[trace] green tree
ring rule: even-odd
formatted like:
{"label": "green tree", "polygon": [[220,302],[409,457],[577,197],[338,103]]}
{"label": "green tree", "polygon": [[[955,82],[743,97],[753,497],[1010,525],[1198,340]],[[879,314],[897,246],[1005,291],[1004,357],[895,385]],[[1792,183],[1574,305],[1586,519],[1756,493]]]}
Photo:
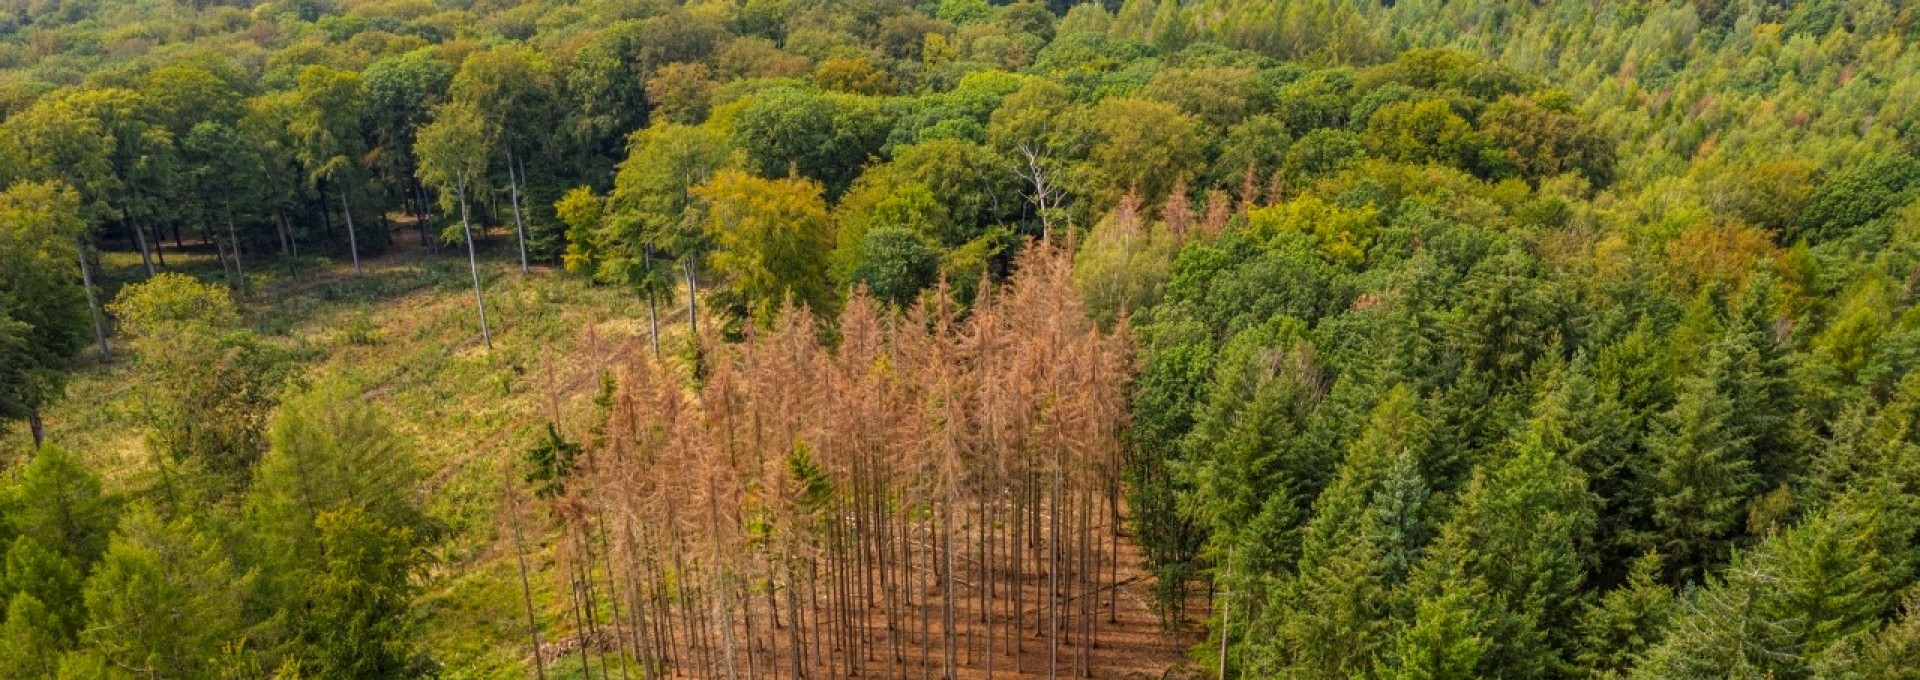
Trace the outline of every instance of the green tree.
{"label": "green tree", "polygon": [[113,665],[136,674],[157,677],[203,677],[214,674],[223,647],[244,642],[244,595],[253,577],[236,572],[220,545],[199,526],[186,519],[164,520],[152,510],[141,505],[128,512],[101,561],[87,581],[84,595],[90,619],[82,639]]}
{"label": "green tree", "polygon": [[6,555],[5,583],[9,592],[31,595],[40,611],[32,625],[37,634],[46,636],[58,642],[53,648],[64,648],[72,644],[85,621],[82,597],[82,573],[69,559],[40,545],[36,539],[22,536],[16,538]]}
{"label": "green tree", "polygon": [[664,266],[671,258],[678,258],[686,286],[689,321],[697,333],[698,317],[695,305],[700,261],[709,248],[710,240],[698,219],[693,190],[729,164],[727,139],[705,126],[658,124],[632,135],[627,158],[620,163],[601,221],[585,242],[575,241],[573,266],[586,269],[598,280],[627,286],[648,297],[651,317],[657,319],[656,299],[669,293],[671,276]]}
{"label": "green tree", "polygon": [[429,242],[424,191],[419,191],[415,171],[419,162],[414,151],[419,130],[430,121],[433,108],[445,100],[454,72],[454,68],[427,49],[418,49],[402,54],[386,56],[370,64],[362,74],[370,154],[375,160],[372,168],[399,195],[414,197],[409,203],[416,206],[423,242]]}
{"label": "green tree", "polygon": [[1870,157],[1821,183],[1801,212],[1792,230],[1784,235],[1784,241],[1806,240],[1812,244],[1843,237],[1859,226],[1879,218],[1907,203],[1914,195],[1913,189],[1920,184],[1920,160],[1906,154],[1882,153]]}
{"label": "green tree", "polygon": [[[248,289],[241,262],[241,243],[236,221],[242,210],[268,205],[269,187],[259,175],[258,170],[264,162],[253,146],[235,129],[222,123],[202,122],[194,126],[180,143],[187,176],[187,194],[197,208],[196,216],[219,243],[217,225],[224,225],[229,240],[227,246],[218,250],[224,255],[230,253],[233,269],[229,272],[232,287],[243,293]],[[221,257],[223,269],[229,260]]]}
{"label": "green tree", "polygon": [[71,275],[85,225],[80,216],[78,194],[60,184],[22,182],[0,193],[0,418],[27,420],[36,448],[45,442],[41,410],[63,393],[69,360],[85,342],[89,321],[86,295]]}
{"label": "green tree", "polygon": [[1744,528],[1747,498],[1756,481],[1752,466],[1751,439],[1730,422],[1735,415],[1729,392],[1731,360],[1724,348],[1712,350],[1698,374],[1681,380],[1673,407],[1656,419],[1647,441],[1647,456],[1638,476],[1643,486],[1638,495],[1649,508],[1654,528],[1641,542],[1671,558],[1670,573],[1678,583],[1698,578],[1727,557]]}
{"label": "green tree", "polygon": [[327,677],[397,677],[415,674],[422,668],[413,638],[412,597],[417,592],[413,577],[424,564],[423,548],[438,532],[413,498],[420,476],[406,445],[378,409],[366,403],[351,384],[327,378],[314,387],[289,395],[271,427],[271,444],[244,502],[246,525],[263,555],[262,594],[290,629],[288,654],[299,661],[303,671]]}
{"label": "green tree", "polygon": [[820,184],[806,179],[767,180],[733,170],[722,170],[692,192],[705,206],[707,230],[718,246],[713,264],[728,278],[737,308],[764,322],[771,321],[787,300],[810,307],[817,314],[828,315],[839,307],[828,274],[828,262],[834,241]]}
{"label": "green tree", "polygon": [[1104,100],[1085,113],[1087,127],[1093,139],[1082,170],[1084,183],[1101,205],[1113,205],[1129,191],[1136,191],[1147,201],[1156,203],[1165,197],[1182,175],[1200,166],[1206,151],[1199,122],[1167,103],[1140,99],[1113,98]]}
{"label": "green tree", "polygon": [[7,525],[38,547],[56,551],[73,565],[91,565],[107,549],[109,536],[116,522],[115,501],[103,494],[98,476],[81,465],[72,454],[56,446],[43,447],[25,468],[15,486],[11,488],[6,515]]}
{"label": "green tree", "polygon": [[360,246],[348,195],[349,187],[358,181],[367,142],[363,134],[361,118],[365,105],[362,79],[358,73],[321,66],[309,66],[301,71],[290,101],[291,118],[286,121],[288,134],[292,138],[294,155],[306,171],[307,180],[323,195],[329,187],[337,194],[348,235],[348,247],[356,274],[361,273]]}
{"label": "green tree", "polygon": [[409,529],[390,526],[359,509],[322,513],[314,523],[320,538],[320,559],[316,566],[302,570],[307,602],[296,622],[302,642],[301,671],[319,677],[421,677],[429,673],[414,649],[411,608],[416,588],[412,578],[424,560],[416,538]]}
{"label": "green tree", "polygon": [[[1423,560],[1407,588],[1413,599],[1411,623],[1399,631],[1376,666],[1376,676],[1401,680],[1461,680],[1490,676],[1484,664],[1500,641],[1494,620],[1500,611],[1486,582],[1472,574],[1466,563],[1472,551],[1444,538]],[[1519,674],[1507,668],[1504,673],[1492,672],[1495,677],[1538,677],[1538,674]]]}
{"label": "green tree", "polygon": [[[479,171],[484,173],[490,165],[490,157],[496,150],[503,154],[522,270],[528,271],[527,239],[528,231],[521,208],[521,188],[525,162],[541,140],[542,116],[547,111],[552,87],[549,67],[540,55],[524,47],[508,45],[474,53],[463,61],[450,86],[451,101],[480,121],[487,141],[470,152],[479,155]],[[436,125],[446,111],[436,111]],[[423,157],[423,172],[427,163]]]}
{"label": "green tree", "polygon": [[761,91],[745,101],[733,122],[732,141],[745,152],[750,167],[765,177],[786,176],[791,168],[803,176],[821,183],[828,195],[837,196],[845,190],[872,156],[878,154],[890,131],[890,120],[877,100],[864,96],[785,87]]}
{"label": "green tree", "polygon": [[1373,155],[1397,161],[1417,164],[1436,163],[1455,167],[1472,168],[1476,166],[1485,143],[1469,123],[1452,110],[1451,104],[1443,99],[1428,99],[1421,101],[1389,104],[1377,110],[1367,122],[1361,141]]}
{"label": "green tree", "polygon": [[881,227],[866,232],[862,239],[860,264],[851,271],[850,281],[865,288],[877,299],[902,308],[909,306],[923,289],[935,283],[940,271],[940,260],[936,251],[923,236],[911,230],[894,227]]}
{"label": "green tree", "polygon": [[1159,301],[1180,244],[1163,223],[1149,222],[1140,214],[1136,198],[1128,196],[1111,216],[1093,226],[1075,257],[1075,281],[1092,315],[1103,324],[1111,325],[1122,314],[1148,309]]}
{"label": "green tree", "polygon": [[32,592],[17,592],[11,597],[4,624],[0,624],[0,678],[11,680],[33,680],[53,677],[58,668],[59,653],[69,646],[45,605]]}
{"label": "green tree", "polygon": [[663,66],[646,80],[647,99],[654,107],[655,113],[666,122],[684,125],[697,125],[705,119],[711,106],[711,97],[717,85],[708,66],[701,63],[674,63]]}
{"label": "green tree", "polygon": [[469,211],[469,197],[483,186],[490,142],[484,119],[472,105],[455,101],[436,108],[433,121],[419,132],[415,153],[419,157],[418,178],[439,190],[443,208],[452,209],[457,206],[461,219],[462,236],[467,246],[471,274],[483,343],[490,350],[492,345]]}
{"label": "green tree", "polygon": [[241,327],[237,309],[227,292],[182,274],[166,273],[123,289],[110,307],[127,333],[145,379],[141,385],[141,412],[149,426],[149,442],[152,450],[165,456],[164,462],[198,461],[236,486],[243,480],[260,453],[262,432],[273,402],[274,377],[282,367],[276,354],[253,333]]}
{"label": "green tree", "polygon": [[1646,650],[1660,642],[1676,607],[1676,597],[1673,590],[1659,582],[1664,570],[1659,553],[1648,553],[1635,560],[1624,584],[1603,594],[1583,612],[1578,624],[1579,643],[1573,659],[1593,677],[1621,677]]}
{"label": "green tree", "polygon": [[1263,674],[1318,678],[1344,678],[1371,669],[1392,640],[1392,591],[1404,581],[1412,559],[1423,545],[1428,523],[1418,457],[1427,440],[1427,425],[1412,394],[1402,386],[1390,390],[1373,409],[1363,433],[1352,444],[1330,486],[1314,501],[1314,513],[1303,533],[1295,580],[1282,592],[1283,602],[1272,612],[1273,640],[1262,645],[1252,669]]}

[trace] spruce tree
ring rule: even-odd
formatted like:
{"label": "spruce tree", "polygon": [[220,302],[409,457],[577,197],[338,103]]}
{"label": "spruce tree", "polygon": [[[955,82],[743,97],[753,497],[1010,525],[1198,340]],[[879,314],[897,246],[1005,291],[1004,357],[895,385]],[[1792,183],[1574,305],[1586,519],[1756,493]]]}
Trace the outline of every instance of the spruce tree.
{"label": "spruce tree", "polygon": [[1371,669],[1390,638],[1391,591],[1405,575],[1405,566],[1423,543],[1428,520],[1420,506],[1426,495],[1415,458],[1426,438],[1426,425],[1417,408],[1417,400],[1404,388],[1393,388],[1375,408],[1364,433],[1353,443],[1332,484],[1314,503],[1314,515],[1303,531],[1302,552],[1293,580],[1278,593],[1280,601],[1261,623],[1275,632],[1272,640],[1256,649],[1248,672],[1324,678],[1347,677]]}
{"label": "spruce tree", "polygon": [[1579,639],[1574,657],[1576,664],[1591,678],[1621,678],[1645,650],[1661,641],[1675,607],[1675,591],[1659,582],[1664,570],[1659,553],[1648,553],[1635,560],[1625,583],[1601,596],[1598,601],[1590,603],[1577,622]]}
{"label": "spruce tree", "polygon": [[1498,620],[1502,615],[1499,600],[1483,579],[1472,573],[1473,551],[1458,534],[1448,534],[1426,555],[1400,598],[1409,602],[1404,624],[1376,667],[1375,675],[1396,680],[1464,680],[1496,674],[1499,678],[1540,677],[1536,674],[1518,674],[1491,671],[1485,664],[1498,644]]}
{"label": "spruce tree", "polygon": [[1752,468],[1751,440],[1731,422],[1736,416],[1730,396],[1731,359],[1726,351],[1717,347],[1703,362],[1699,373],[1681,381],[1674,406],[1657,418],[1648,439],[1637,495],[1652,521],[1652,530],[1639,538],[1645,548],[1657,550],[1669,558],[1670,576],[1678,583],[1700,578],[1727,557],[1744,529],[1747,498],[1757,480]]}

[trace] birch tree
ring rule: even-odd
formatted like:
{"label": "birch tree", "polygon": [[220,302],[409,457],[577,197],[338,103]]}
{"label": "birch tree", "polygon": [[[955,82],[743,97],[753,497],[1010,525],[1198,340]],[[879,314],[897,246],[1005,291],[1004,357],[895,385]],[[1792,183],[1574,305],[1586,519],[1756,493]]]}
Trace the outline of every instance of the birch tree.
{"label": "birch tree", "polygon": [[482,186],[490,145],[484,121],[478,111],[466,103],[456,101],[437,107],[434,120],[420,131],[415,153],[419,160],[418,176],[423,182],[439,190],[443,209],[457,209],[460,215],[462,235],[466,243],[483,344],[490,350],[492,346],[469,212],[469,196]]}

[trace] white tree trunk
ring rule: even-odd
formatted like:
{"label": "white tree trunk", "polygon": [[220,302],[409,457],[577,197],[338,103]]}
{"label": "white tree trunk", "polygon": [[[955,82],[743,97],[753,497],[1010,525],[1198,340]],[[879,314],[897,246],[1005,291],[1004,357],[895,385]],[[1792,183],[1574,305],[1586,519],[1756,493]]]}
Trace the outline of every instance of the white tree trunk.
{"label": "white tree trunk", "polygon": [[229,234],[233,261],[241,292],[244,296],[248,291],[248,285],[242,265],[237,233],[231,214],[225,215]]}
{"label": "white tree trunk", "polygon": [[457,189],[457,197],[460,205],[462,224],[466,239],[469,255],[470,267],[484,345],[490,351],[491,341],[481,284],[477,269],[477,259],[473,237],[469,219],[467,202],[464,193],[464,187]]}
{"label": "white tree trunk", "polygon": [[144,233],[144,229],[136,222],[130,219],[126,222],[135,234],[144,267],[149,277],[156,276],[155,266],[152,259],[148,241]]}
{"label": "white tree trunk", "polygon": [[361,274],[361,264],[358,256],[357,237],[345,188],[344,183],[340,183],[339,192],[349,238],[349,243],[355,274]]}
{"label": "white tree trunk", "polygon": [[511,206],[514,215],[522,273],[526,274],[529,270],[526,243],[526,235],[519,198],[518,183],[515,172],[514,159],[510,148],[507,153],[508,157],[508,164]]}
{"label": "white tree trunk", "polygon": [[694,341],[698,342],[699,333],[697,324],[696,305],[697,285],[696,268],[693,254],[689,253],[685,261],[684,272],[688,290],[688,310],[690,334]]}
{"label": "white tree trunk", "polygon": [[104,362],[111,363],[112,359],[105,330],[104,317],[94,290],[91,272],[91,266],[87,257],[87,245],[84,235],[78,239],[78,258],[85,288],[95,327],[96,335],[102,358]]}

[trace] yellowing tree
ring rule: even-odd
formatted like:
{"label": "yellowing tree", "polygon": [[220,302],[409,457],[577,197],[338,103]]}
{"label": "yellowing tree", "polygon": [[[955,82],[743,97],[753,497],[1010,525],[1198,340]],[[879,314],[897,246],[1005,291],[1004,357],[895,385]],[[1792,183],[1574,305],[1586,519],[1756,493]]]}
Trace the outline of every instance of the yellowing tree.
{"label": "yellowing tree", "polygon": [[735,170],[724,170],[692,191],[706,206],[705,228],[718,246],[712,264],[730,281],[729,302],[763,320],[770,320],[788,297],[818,312],[830,312],[838,306],[835,291],[828,276],[828,259],[835,243],[823,196],[824,190],[820,183],[798,178],[775,180],[760,178]]}

